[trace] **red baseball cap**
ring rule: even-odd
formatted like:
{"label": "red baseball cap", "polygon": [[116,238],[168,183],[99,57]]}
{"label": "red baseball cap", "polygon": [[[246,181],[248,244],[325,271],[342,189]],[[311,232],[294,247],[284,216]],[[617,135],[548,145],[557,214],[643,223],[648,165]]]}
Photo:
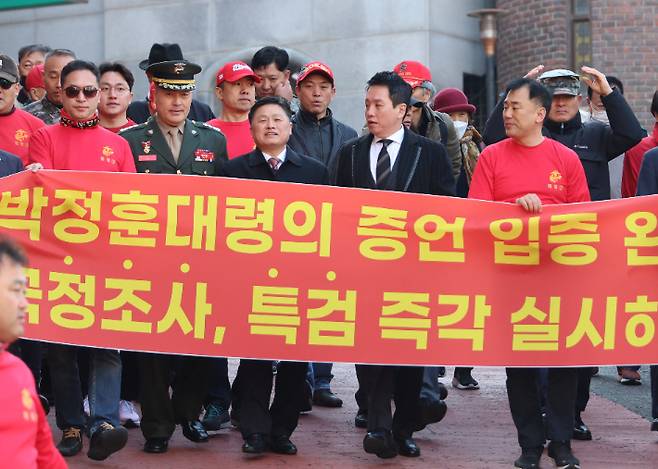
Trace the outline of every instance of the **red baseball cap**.
{"label": "red baseball cap", "polygon": [[32,67],[26,78],[25,84],[25,88],[29,91],[34,88],[45,88],[44,77],[44,64],[39,64]]}
{"label": "red baseball cap", "polygon": [[393,71],[397,74],[413,88],[420,86],[424,81],[432,81],[431,71],[422,62],[407,60],[400,63],[394,67]]}
{"label": "red baseball cap", "polygon": [[259,76],[255,74],[251,67],[245,63],[240,61],[226,63],[223,67],[219,69],[216,78],[216,83],[218,87],[223,81],[235,82],[245,77],[249,77],[253,78],[255,82],[260,83],[261,80]]}
{"label": "red baseball cap", "polygon": [[306,64],[300,69],[297,80],[297,86],[309,75],[313,73],[320,73],[324,75],[334,84],[334,76],[332,71],[330,67],[323,63],[318,61],[314,61]]}

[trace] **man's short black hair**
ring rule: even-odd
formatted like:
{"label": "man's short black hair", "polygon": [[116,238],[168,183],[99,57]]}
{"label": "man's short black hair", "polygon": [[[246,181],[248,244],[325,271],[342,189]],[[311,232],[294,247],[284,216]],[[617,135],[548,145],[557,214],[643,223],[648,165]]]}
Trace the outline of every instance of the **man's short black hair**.
{"label": "man's short black hair", "polygon": [[658,90],[656,90],[653,95],[650,111],[655,117],[658,117]]}
{"label": "man's short black hair", "polygon": [[529,92],[529,99],[534,101],[539,105],[545,108],[547,115],[550,110],[552,99],[551,92],[543,85],[539,82],[535,80],[527,78],[520,78],[514,80],[507,85],[505,95],[509,94],[512,91],[525,87],[527,87]]}
{"label": "man's short black hair", "polygon": [[73,60],[66,65],[62,70],[61,74],[60,83],[63,86],[68,75],[74,71],[87,70],[94,74],[98,82],[100,79],[99,70],[93,62],[81,60]]}
{"label": "man's short black hair", "polygon": [[23,266],[28,266],[28,260],[25,254],[21,248],[14,242],[9,238],[3,235],[0,235],[0,265],[7,259],[15,264]]}
{"label": "man's short black hair", "polygon": [[20,48],[18,52],[18,61],[20,62],[25,56],[35,52],[39,52],[45,55],[51,51],[51,48],[45,45],[41,44],[32,44]]}
{"label": "man's short black hair", "polygon": [[374,86],[384,86],[388,88],[389,94],[394,107],[403,104],[409,106],[410,99],[412,94],[412,87],[407,83],[396,73],[392,71],[383,71],[375,74],[367,83],[367,88]]}
{"label": "man's short black hair", "polygon": [[51,57],[57,56],[70,57],[74,59],[77,59],[75,54],[72,50],[60,48],[58,49],[54,49],[49,51],[46,55],[45,59],[46,61]]}
{"label": "man's short black hair", "polygon": [[257,100],[250,110],[248,115],[248,119],[251,125],[255,113],[260,107],[271,104],[277,105],[281,107],[284,111],[290,121],[292,115],[292,111],[289,103],[286,99],[279,96],[268,96]]}
{"label": "man's short black hair", "polygon": [[131,92],[134,84],[134,77],[132,73],[126,66],[121,63],[117,62],[105,62],[100,64],[98,68],[100,76],[108,72],[115,72],[121,75],[128,85]]}
{"label": "man's short black hair", "polygon": [[274,63],[277,69],[282,72],[289,68],[289,56],[286,50],[272,46],[266,46],[257,51],[254,55],[251,61],[251,67],[254,71],[258,68],[265,67],[273,63]]}
{"label": "man's short black hair", "polygon": [[[612,89],[617,89],[623,96],[624,92],[624,88],[623,84],[620,79],[614,76],[610,75],[606,75],[606,78]],[[589,86],[587,90],[588,98],[591,100],[593,93],[593,91]]]}

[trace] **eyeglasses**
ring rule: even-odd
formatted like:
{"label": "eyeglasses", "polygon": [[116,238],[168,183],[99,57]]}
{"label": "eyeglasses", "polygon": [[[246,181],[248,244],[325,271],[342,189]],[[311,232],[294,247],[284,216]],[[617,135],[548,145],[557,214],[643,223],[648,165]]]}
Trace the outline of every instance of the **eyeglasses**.
{"label": "eyeglasses", "polygon": [[7,90],[11,88],[16,82],[12,82],[4,78],[0,78],[0,88]]}
{"label": "eyeglasses", "polygon": [[68,98],[75,98],[79,96],[80,92],[82,92],[85,98],[90,99],[96,97],[98,93],[99,89],[92,86],[86,86],[81,88],[76,86],[69,86],[63,90]]}

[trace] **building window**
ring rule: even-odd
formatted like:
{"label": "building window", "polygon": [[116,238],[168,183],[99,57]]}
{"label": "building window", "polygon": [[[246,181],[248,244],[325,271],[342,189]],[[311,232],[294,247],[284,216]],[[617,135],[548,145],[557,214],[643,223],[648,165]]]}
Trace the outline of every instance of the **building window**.
{"label": "building window", "polygon": [[592,66],[592,60],[591,24],[590,13],[590,0],[572,0],[571,48],[572,52],[572,66],[577,73],[583,65]]}

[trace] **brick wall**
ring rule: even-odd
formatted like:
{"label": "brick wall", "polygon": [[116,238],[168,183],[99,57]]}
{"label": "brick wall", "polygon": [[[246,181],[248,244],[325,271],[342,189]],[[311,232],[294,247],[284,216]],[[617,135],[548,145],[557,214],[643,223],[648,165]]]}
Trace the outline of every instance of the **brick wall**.
{"label": "brick wall", "polygon": [[[650,130],[654,121],[648,111],[653,93],[658,87],[658,2],[654,0],[591,0],[592,65],[605,73],[617,76],[624,84],[626,97],[643,126]],[[499,91],[509,80],[521,76],[537,64],[542,63],[548,68],[571,68],[570,32],[571,28],[571,0],[496,0],[496,7],[505,9],[509,13],[500,17],[498,22],[497,69]]]}
{"label": "brick wall", "polygon": [[509,81],[522,76],[535,66],[541,63],[549,69],[554,68],[563,68],[569,65],[570,60],[568,44],[568,24],[569,0],[499,0],[495,3],[497,8],[505,9],[507,13],[498,19],[497,62],[498,87],[501,91]]}
{"label": "brick wall", "polygon": [[654,91],[658,88],[658,2],[654,0],[628,0],[624,1],[608,0],[596,0],[591,3],[593,65],[604,73],[616,76],[624,83],[625,97],[646,129],[651,131],[654,120],[648,111]]}

